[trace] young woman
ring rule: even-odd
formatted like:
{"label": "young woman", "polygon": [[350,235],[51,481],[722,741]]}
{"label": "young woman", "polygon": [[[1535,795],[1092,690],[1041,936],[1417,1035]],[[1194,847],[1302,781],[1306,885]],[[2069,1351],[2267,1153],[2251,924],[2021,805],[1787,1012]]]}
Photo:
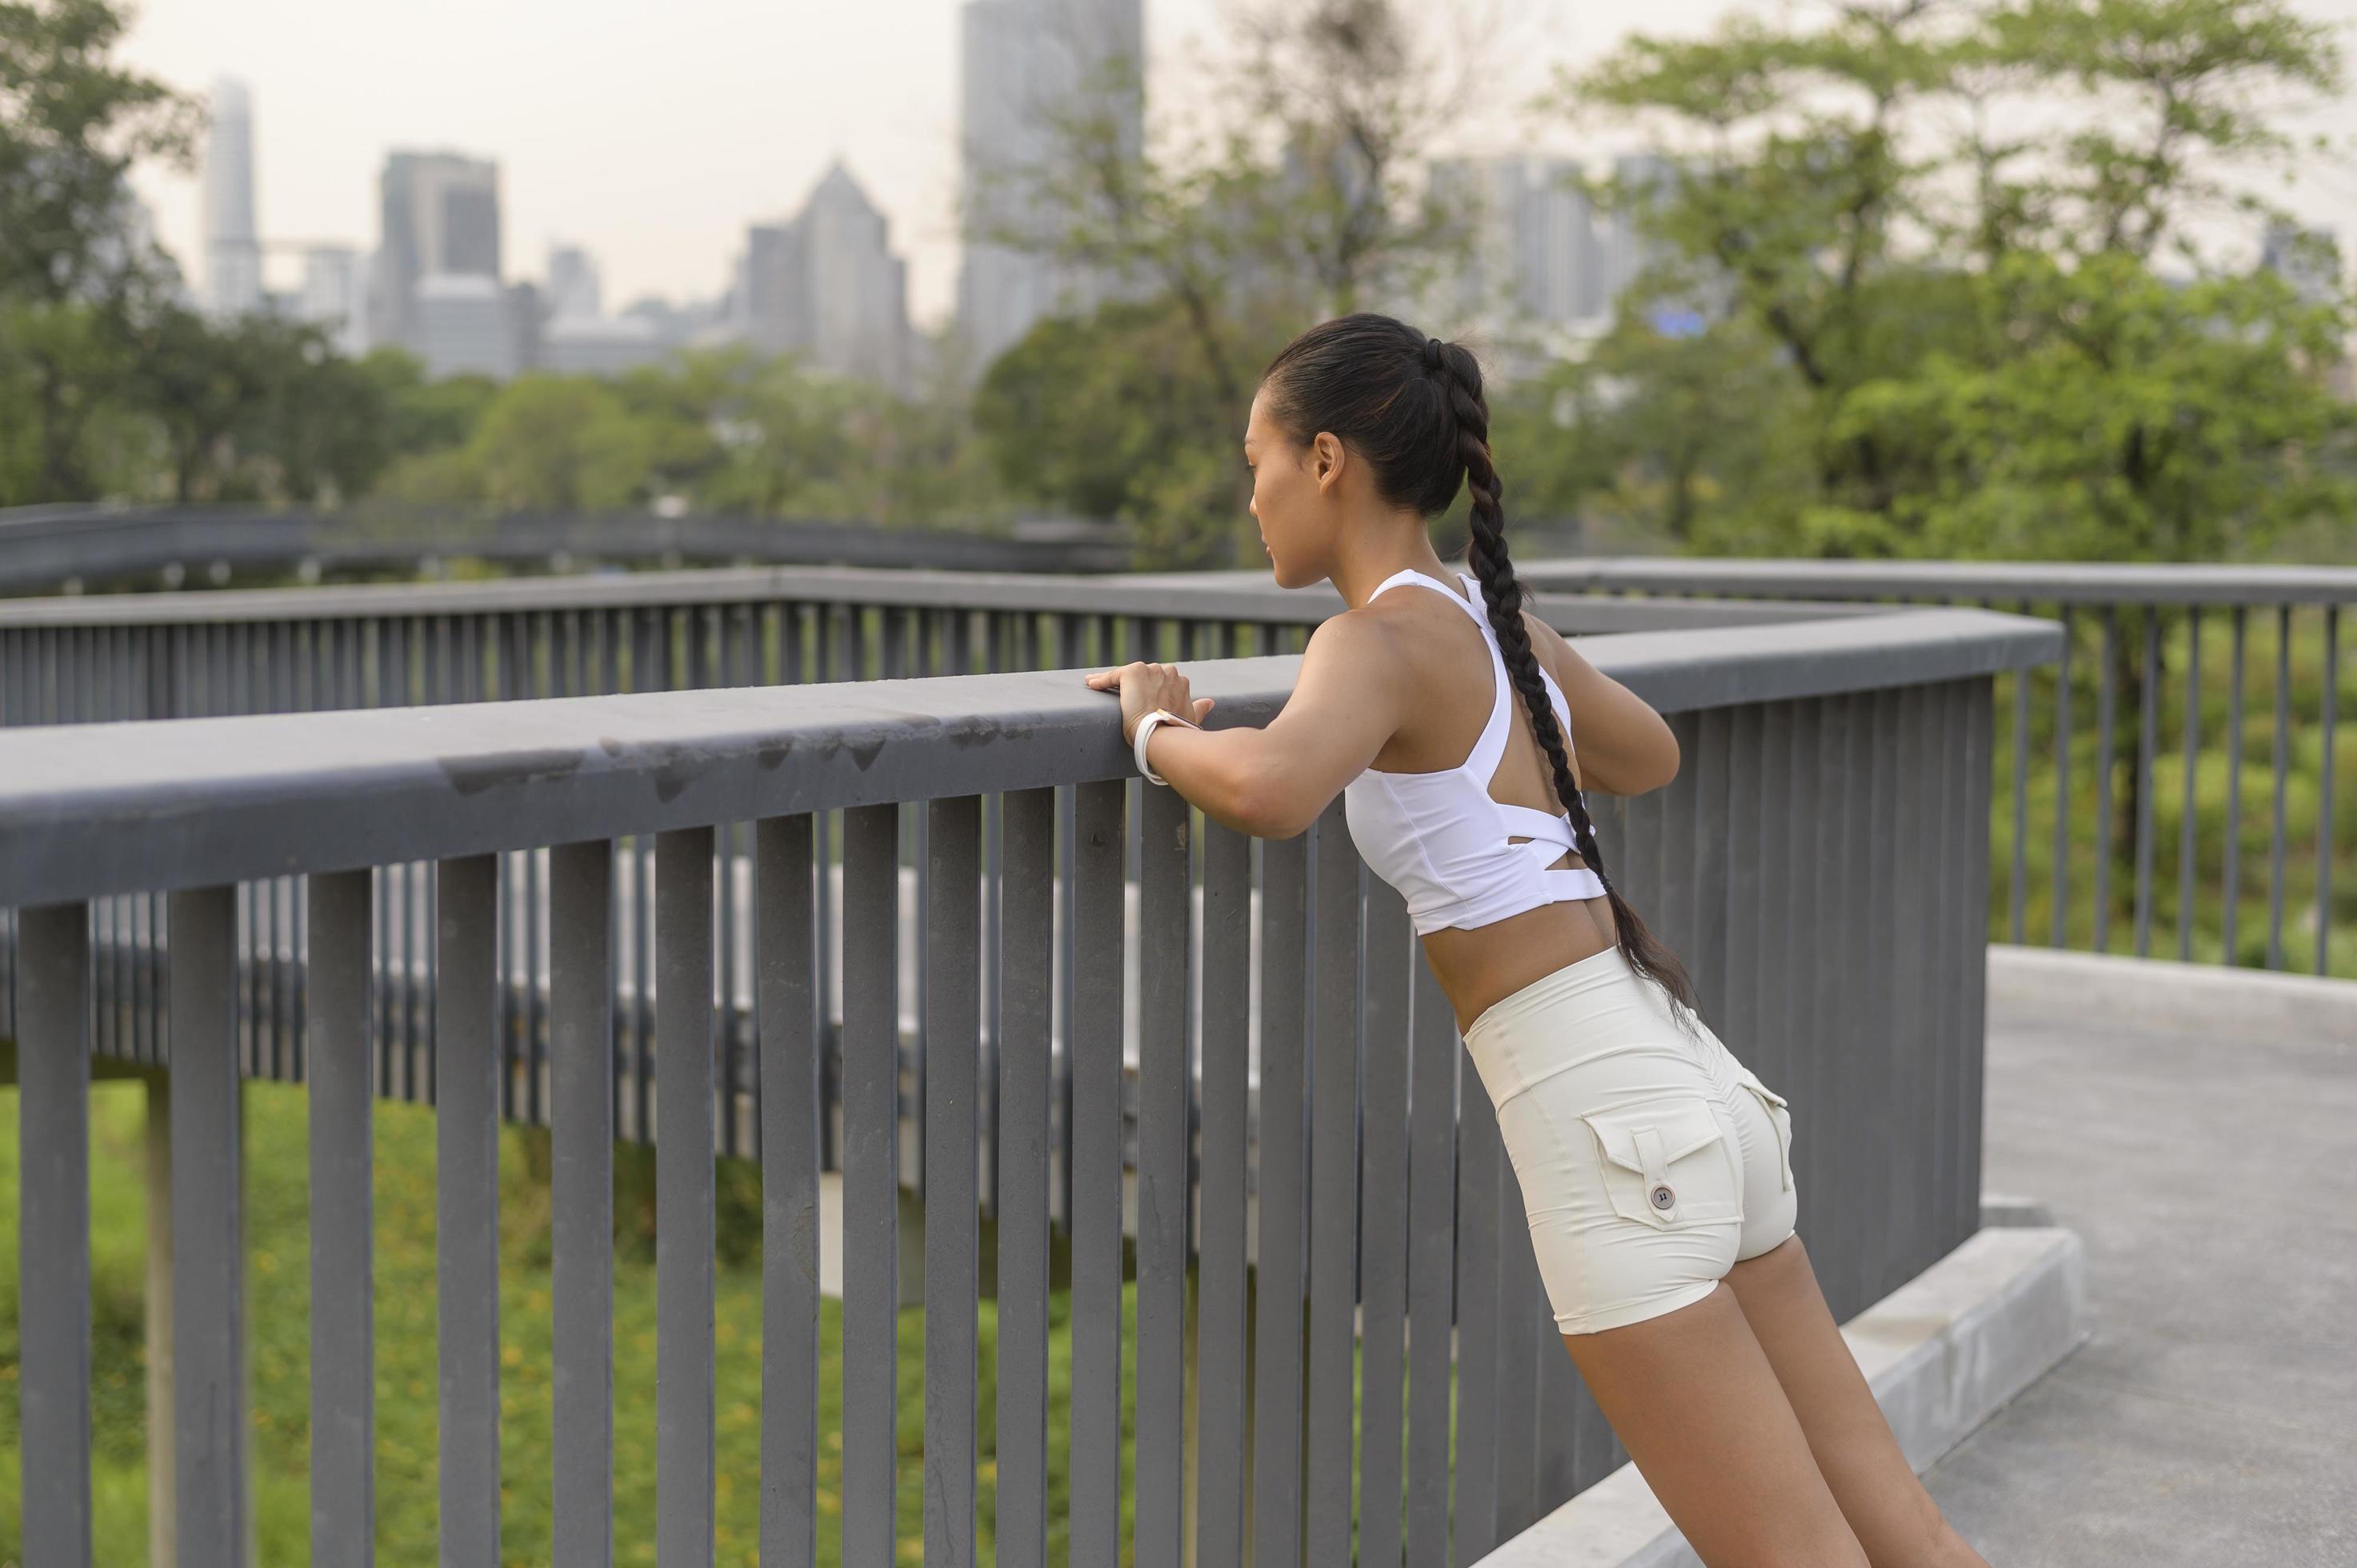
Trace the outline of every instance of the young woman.
{"label": "young woman", "polygon": [[[1608,881],[1580,789],[1633,795],[1668,783],[1680,763],[1673,732],[1648,704],[1593,666],[1523,604],[1508,553],[1480,370],[1472,354],[1381,315],[1328,320],[1285,348],[1263,376],[1243,436],[1256,518],[1279,585],[1335,584],[1347,607],[1315,629],[1286,705],[1265,728],[1200,729],[1209,707],[1175,667],[1139,660],[1085,679],[1120,695],[1122,727],[1144,770],[1232,828],[1272,838],[1298,834],[1341,792],[1352,840],[1370,866],[1400,892],[1488,1094],[1523,1197],[1534,1254],[1568,1353],[1642,1475],[1706,1564],[1908,1567],[1986,1563],[1950,1528],[1907,1462],[1830,1316],[1794,1224],[1788,1111],[1696,1015],[1689,978]],[[1445,568],[1429,542],[1426,520],[1449,507],[1461,483],[1472,495],[1470,575]]]}

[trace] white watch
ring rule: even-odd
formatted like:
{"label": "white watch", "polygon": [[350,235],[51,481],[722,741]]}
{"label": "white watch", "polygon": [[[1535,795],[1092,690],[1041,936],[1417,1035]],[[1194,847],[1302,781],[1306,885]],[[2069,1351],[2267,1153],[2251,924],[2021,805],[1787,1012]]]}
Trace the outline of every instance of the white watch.
{"label": "white watch", "polygon": [[1167,709],[1158,708],[1141,717],[1134,734],[1133,747],[1134,757],[1140,773],[1152,783],[1167,786],[1168,781],[1152,770],[1146,760],[1147,741],[1156,725],[1166,721],[1181,725],[1190,728],[1200,729],[1200,725]]}

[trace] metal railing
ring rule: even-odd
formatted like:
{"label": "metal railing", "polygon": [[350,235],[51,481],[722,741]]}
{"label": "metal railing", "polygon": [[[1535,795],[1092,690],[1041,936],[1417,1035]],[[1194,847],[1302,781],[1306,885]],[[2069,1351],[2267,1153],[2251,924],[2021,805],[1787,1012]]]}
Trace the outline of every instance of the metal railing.
{"label": "metal railing", "polygon": [[[25,725],[294,713],[880,679],[1296,651],[1340,601],[1329,587],[1289,593],[1262,582],[1211,592],[1162,581],[798,566],[479,583],[79,597],[0,604],[0,734]],[[378,880],[373,933],[382,1093],[419,1099],[429,1079],[435,888],[428,865],[389,865]],[[306,919],[297,879],[252,882],[239,890],[242,950],[258,955],[242,972],[240,1046],[251,1073],[285,1078],[299,1029],[296,946]],[[619,865],[625,1136],[643,1138],[651,1033],[652,844],[629,843]],[[101,1048],[135,1060],[153,1059],[156,1023],[152,933],[163,917],[160,895],[102,900],[95,917],[133,1004],[101,1015]],[[515,1009],[514,1033],[537,1043],[547,1026],[533,970],[546,941],[538,916],[549,874],[545,853],[502,857],[500,898],[516,911],[514,938],[500,956],[502,1005]],[[1568,597],[1543,606],[1564,631],[1788,623],[1819,616],[1816,606],[1661,605]],[[723,904],[719,957],[725,997],[749,995],[752,961],[742,905],[750,878],[750,839],[741,828],[725,836],[723,886],[739,890],[737,904]],[[902,811],[903,859],[920,902],[926,894],[926,820],[912,803]],[[508,1114],[536,1122],[544,1115],[540,1078],[526,1072],[502,1091]],[[739,1021],[724,1036],[724,1082],[745,1083],[751,1041]],[[723,1122],[725,1153],[751,1148],[750,1111]],[[820,843],[821,877],[839,876],[839,829]],[[836,1003],[837,963],[821,972],[822,1006]],[[818,939],[832,952],[839,938],[826,906]]]}
{"label": "metal railing", "polygon": [[1998,871],[1991,933],[2011,941],[2357,976],[2357,869],[2337,862],[2357,853],[2357,801],[2340,789],[2352,695],[2341,679],[2342,607],[2357,602],[2357,569],[2334,567],[1936,562],[1831,562],[1623,558],[1536,563],[1525,574],[1560,591],[1984,605],[2043,617],[2063,628],[2063,652],[2057,665],[2007,676],[2000,685]]}
{"label": "metal railing", "polygon": [[[1394,893],[1363,873],[1335,804],[1305,835],[1256,842],[1136,781],[1102,695],[1079,685],[1077,666],[1040,671],[13,731],[0,740],[0,905],[17,908],[6,995],[21,1082],[22,1327],[26,1546],[31,1562],[86,1562],[91,1532],[88,1085],[95,1053],[128,1052],[168,1073],[171,1316],[173,1514],[181,1562],[238,1562],[246,1496],[238,1076],[269,1070],[305,1080],[311,1104],[314,1560],[356,1560],[371,1530],[369,1100],[393,1081],[385,1004],[420,967],[382,945],[393,868],[431,866],[429,1044],[411,1083],[437,1107],[443,1556],[496,1562],[500,1509],[496,1122],[539,1090],[553,1133],[556,1560],[593,1563],[612,1541],[611,1143],[642,1060],[657,1162],[657,1538],[661,1561],[710,1563],[715,1542],[714,1158],[745,1102],[764,1183],[761,1560],[811,1563],[817,1509],[817,1189],[829,1127],[844,1176],[842,1534],[845,1562],[893,1561],[895,1331],[903,1125],[922,1148],[926,1561],[975,1560],[978,1213],[997,1215],[996,1561],[1044,1558],[1049,1254],[1064,1248],[1071,1275],[1070,1541],[1074,1561],[1116,1562],[1125,1457],[1133,1475],[1136,1562],[1175,1565],[1191,1497],[1198,1561],[1242,1562],[1359,1561],[1471,1562],[1621,1458],[1555,1340],[1494,1125]],[[1920,610],[1594,639],[1588,656],[1674,718],[1686,762],[1673,786],[1601,813],[1608,854],[1648,919],[1690,961],[1713,1024],[1795,1106],[1801,1220],[1835,1311],[1846,1317],[1940,1257],[1976,1226],[1992,674],[2052,654],[2052,630],[1976,611]],[[1223,725],[1265,723],[1282,703],[1298,659],[1280,654],[1208,660],[1192,673]],[[240,921],[239,890],[290,877],[308,891],[275,935]],[[250,1047],[260,972],[292,1004],[284,1051],[266,1060]],[[1123,1335],[1124,1175],[1135,1168],[1135,1329]],[[899,851],[907,812],[923,824],[925,889],[911,901]],[[629,881],[651,843],[651,923],[634,927]],[[733,898],[723,844],[749,836],[749,875]],[[126,897],[162,917],[109,927],[101,908]],[[1123,1364],[1135,1369],[1135,1447],[1122,1441]],[[842,843],[840,879],[820,876],[831,820]],[[627,1019],[652,1015],[634,1059]],[[540,881],[499,875],[527,855]]]}
{"label": "metal railing", "polygon": [[1134,552],[1119,531],[1063,528],[1051,539],[961,529],[885,528],[856,521],[828,522],[705,514],[513,514],[483,518],[427,508],[328,513],[229,506],[56,505],[0,510],[0,594],[45,594],[145,582],[170,587],[224,583],[239,573],[303,575],[391,571],[432,574],[455,560],[474,560],[515,568],[569,570],[601,562],[640,566],[792,561],[947,569],[1095,573],[1125,569]]}

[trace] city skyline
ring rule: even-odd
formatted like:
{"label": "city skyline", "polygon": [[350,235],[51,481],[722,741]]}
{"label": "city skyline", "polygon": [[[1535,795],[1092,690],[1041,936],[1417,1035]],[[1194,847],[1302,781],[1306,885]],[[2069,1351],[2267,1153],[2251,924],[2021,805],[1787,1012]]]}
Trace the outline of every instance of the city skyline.
{"label": "city skyline", "polygon": [[[427,0],[388,22],[302,13],[298,25],[262,0],[151,0],[136,13],[124,52],[130,61],[198,98],[221,75],[244,81],[253,98],[254,193],[270,288],[301,290],[304,243],[367,247],[374,242],[376,182],[385,158],[399,148],[448,147],[500,165],[516,271],[535,266],[553,244],[580,245],[597,258],[609,313],[652,294],[676,305],[720,297],[748,223],[790,208],[838,160],[849,161],[886,217],[909,269],[909,314],[920,328],[942,325],[956,303],[962,253],[953,228],[959,170],[959,0],[890,0],[849,15],[801,15],[790,28],[762,9],[691,0],[675,16],[679,36],[696,36],[695,21],[737,27],[749,45],[791,33],[804,44],[781,55],[758,48],[651,58],[621,6],[597,0],[561,38],[534,24],[533,38],[553,57],[522,76],[502,67],[497,45],[525,20],[519,7]],[[154,210],[157,236],[198,283],[208,265],[202,167],[178,175],[149,164],[135,171],[134,188]],[[1184,53],[1211,31],[1222,0],[1157,0],[1145,9],[1153,93],[1168,92]],[[2306,222],[2357,233],[2357,172],[2309,158],[2295,188],[2275,193]],[[1643,17],[1652,32],[1695,33],[1741,5],[1735,0],[1660,0]],[[1530,138],[1524,151],[1606,157],[1629,142],[1577,135]],[[1574,64],[1604,52],[1627,29],[1601,23],[1592,31],[1566,27],[1561,59]],[[2357,136],[2357,100],[2341,100],[2293,124],[2345,140]],[[2345,26],[2357,21],[2357,0],[2299,0],[2302,13]],[[366,55],[373,69],[362,79],[318,69],[317,60]],[[663,113],[620,113],[633,89]],[[601,62],[628,91],[593,91]],[[411,67],[443,88],[425,94],[407,88]],[[483,48],[445,47],[473,33]],[[879,71],[899,91],[874,91]],[[1480,156],[1481,145],[1443,151]]]}
{"label": "city skyline", "polygon": [[[527,267],[555,244],[581,245],[598,258],[608,312],[651,294],[677,304],[721,296],[747,223],[793,206],[838,161],[849,162],[887,218],[909,268],[909,315],[920,328],[939,327],[954,309],[963,259],[954,227],[961,164],[961,20],[967,0],[890,0],[847,16],[797,15],[791,29],[765,12],[716,0],[688,0],[675,14],[681,37],[737,26],[748,47],[651,63],[621,6],[598,0],[560,36],[533,22],[529,48],[565,52],[519,76],[496,47],[522,19],[518,7],[426,0],[391,21],[304,15],[296,27],[265,0],[148,0],[135,16],[124,57],[194,97],[230,76],[251,91],[255,203],[273,289],[297,289],[296,242],[373,243],[375,184],[386,157],[398,150],[446,148],[500,166],[510,242]],[[1187,55],[1213,34],[1224,0],[1158,0],[1144,8],[1152,94],[1186,91]],[[201,168],[181,176],[149,165],[135,171],[134,187],[156,212],[158,236],[194,277],[202,273]],[[593,67],[632,87],[656,83],[673,111],[650,120],[626,115],[591,87]],[[1663,0],[1648,23],[1695,31],[1729,6],[1729,0]],[[1566,44],[1566,59],[1598,54],[1622,32],[1618,25]],[[317,60],[364,53],[372,66],[363,80],[320,70]],[[412,65],[443,90],[424,94],[400,87]],[[759,42],[791,34],[802,48],[765,54]]]}

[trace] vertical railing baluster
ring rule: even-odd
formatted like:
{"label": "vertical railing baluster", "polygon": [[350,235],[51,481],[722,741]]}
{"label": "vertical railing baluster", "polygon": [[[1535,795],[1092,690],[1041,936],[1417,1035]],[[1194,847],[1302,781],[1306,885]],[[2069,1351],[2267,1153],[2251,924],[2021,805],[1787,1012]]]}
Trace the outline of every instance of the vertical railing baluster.
{"label": "vertical railing baluster", "polygon": [[2323,637],[2321,651],[2321,768],[2319,791],[2315,971],[2319,975],[2330,974],[2330,938],[2332,908],[2331,893],[2334,840],[2334,776],[2337,706],[2338,623],[2340,606],[2328,603],[2323,608]]}
{"label": "vertical railing baluster", "polygon": [[813,941],[814,815],[807,813],[759,822],[755,834],[759,1120],[764,1216],[760,1561],[773,1568],[815,1568],[819,1382],[820,1183],[818,1037]]}
{"label": "vertical railing baluster", "polygon": [[1501,1248],[1519,1241],[1506,1231],[1501,1201],[1503,1186],[1514,1180],[1506,1165],[1491,1101],[1477,1073],[1465,1073],[1459,1098],[1456,1256],[1458,1383],[1451,1564],[1464,1568],[1490,1552],[1499,1541],[1498,1482],[1501,1447],[1498,1320]]}
{"label": "vertical railing baluster", "polygon": [[[1047,1533],[1050,1243],[1049,1176],[1053,929],[1058,791],[1051,786],[1005,794],[1001,816],[999,952],[997,1122],[996,1127],[997,1331],[994,1559],[999,1568],[1047,1568]],[[1216,1139],[1206,1118],[1206,1237],[1212,1224],[1209,1166]],[[1242,1226],[1241,1168],[1237,1169],[1236,1219]],[[1241,1310],[1241,1234],[1237,1252],[1239,1314]],[[1204,1332],[1215,1335],[1208,1306]]]}
{"label": "vertical railing baluster", "polygon": [[371,972],[372,876],[366,869],[317,875],[309,879],[309,944],[304,1044],[309,1099],[312,1562],[323,1568],[369,1568],[374,1545],[373,1175]]}
{"label": "vertical railing baluster", "polygon": [[1188,1002],[1191,807],[1175,789],[1140,781],[1137,797],[1141,819],[1139,929],[1152,937],[1140,947],[1136,1159],[1137,1232],[1135,1505],[1136,1568],[1178,1568],[1183,1514],[1185,1321],[1189,1148]]}
{"label": "vertical railing baluster", "polygon": [[[2012,671],[2014,716],[2011,768],[2012,843],[2010,854],[2009,908],[2009,940],[2017,945],[2024,941],[2025,929],[2027,809],[2027,766],[2029,739],[2032,671],[2027,668]],[[2025,600],[2017,605],[2017,613],[2029,616],[2032,607]]]}
{"label": "vertical railing baluster", "polygon": [[2107,951],[2111,910],[2112,811],[2115,780],[2117,634],[2116,607],[2108,602],[2103,606],[2098,707],[2098,738],[2094,836],[2096,848],[2092,951]]}
{"label": "vertical railing baluster", "polygon": [[713,1563],[715,1547],[716,1369],[715,1336],[716,1242],[713,1036],[713,829],[668,830],[656,835],[656,977],[657,1427],[657,1560],[667,1568]]}
{"label": "vertical railing baluster", "polygon": [[2183,776],[2179,847],[2178,928],[2178,956],[2180,961],[2191,960],[2195,906],[2198,810],[2197,790],[2201,697],[2201,607],[2196,603],[2187,607],[2186,703],[2182,736]]}
{"label": "vertical railing baluster", "polygon": [[1352,1533],[1356,1137],[1360,1080],[1358,970],[1361,866],[1347,830],[1340,797],[1319,816],[1314,832],[1311,1084],[1310,1312],[1308,1392],[1308,1469],[1305,1515],[1306,1555],[1311,1563],[1348,1563]]}
{"label": "vertical railing baluster", "polygon": [[2286,967],[2283,931],[2287,831],[2286,791],[2289,763],[2292,607],[2287,603],[2277,606],[2272,777],[2273,809],[2270,844],[2267,968],[2279,970]]}
{"label": "vertical railing baluster", "polygon": [[2160,672],[2159,604],[2142,606],[2143,636],[2137,751],[2137,814],[2136,822],[2135,918],[2135,951],[2139,958],[2148,956],[2153,890],[2153,796],[2157,782],[2155,762]]}
{"label": "vertical railing baluster", "polygon": [[496,930],[499,918],[496,855],[484,854],[441,861],[436,866],[435,1116],[436,1141],[436,1233],[439,1380],[439,1485],[442,1563],[451,1566],[500,1562],[500,1367],[498,1276],[499,1021]]}
{"label": "vertical railing baluster", "polygon": [[248,1504],[240,1079],[235,1037],[236,898],[231,886],[173,893],[169,906],[172,1212],[175,1515],[179,1562],[193,1565],[231,1565],[245,1561]]}
{"label": "vertical railing baluster", "polygon": [[2233,606],[2229,711],[2226,736],[2227,794],[2222,884],[2223,903],[2222,962],[2231,966],[2236,963],[2239,896],[2239,849],[2244,736],[2244,706],[2247,607],[2239,604]]}
{"label": "vertical railing baluster", "polygon": [[1077,836],[1074,1008],[1064,1037],[1071,1060],[1071,1382],[1069,1428],[1070,1552],[1072,1563],[1116,1563],[1120,1557],[1123,1223],[1124,934],[1126,929],[1125,874],[1125,779],[1074,786]]}
{"label": "vertical railing baluster", "polygon": [[971,1568],[975,1560],[977,1314],[979,1243],[975,1194],[977,1147],[976,1106],[981,1019],[979,1004],[980,797],[969,793],[926,801],[928,875],[922,914],[930,935],[920,994],[927,1112],[921,1123],[928,1154],[924,1234],[924,1562],[952,1568]]}
{"label": "vertical railing baluster", "polygon": [[1409,1201],[1408,1081],[1412,1040],[1409,982],[1415,961],[1415,941],[1403,896],[1376,877],[1364,878],[1364,1101],[1358,1164],[1361,1373],[1358,1563],[1392,1568],[1402,1563],[1403,1425]]}
{"label": "vertical railing baluster", "polygon": [[614,1021],[611,958],[613,844],[601,840],[559,845],[551,851],[548,1043],[552,1225],[551,1229],[553,1558],[557,1563],[603,1568],[613,1556],[613,1265]]}
{"label": "vertical railing baluster", "polygon": [[1244,1559],[1247,1354],[1245,1250],[1250,975],[1253,945],[1251,838],[1208,818],[1202,839],[1201,943],[1200,966],[1200,1153],[1197,1290],[1195,1562],[1204,1564],[1242,1564]]}
{"label": "vertical railing baluster", "polygon": [[20,960],[16,1063],[19,1090],[18,1341],[16,1361],[23,1548],[27,1563],[90,1568],[93,1552],[91,1363],[90,1102],[91,974],[90,908],[73,904],[22,909],[17,923]]}
{"label": "vertical railing baluster", "polygon": [[842,1215],[845,1233],[861,1240],[843,1251],[842,1550],[845,1563],[887,1563],[895,1560],[899,1158],[899,803],[887,801],[844,809]]}
{"label": "vertical railing baluster", "polygon": [[[1252,1521],[1253,1561],[1259,1564],[1289,1564],[1300,1562],[1304,1391],[1303,1305],[1307,1208],[1305,1115],[1308,1001],[1308,833],[1262,841],[1260,949],[1262,957],[1254,1339]],[[1076,1183],[1076,1206],[1085,1195]]]}
{"label": "vertical railing baluster", "polygon": [[2050,945],[2058,949],[2066,945],[2070,849],[2070,766],[2072,657],[2075,636],[2074,606],[2065,602],[2061,607],[2062,644],[2057,671],[2053,751],[2056,785],[2056,801],[2051,874],[2052,882]]}
{"label": "vertical railing baluster", "polygon": [[1451,1362],[1455,1230],[1455,1156],[1458,1045],[1452,1009],[1419,948],[1411,950],[1410,1096],[1407,1307],[1409,1326],[1406,1424],[1405,1561],[1420,1568],[1448,1563],[1451,1419]]}

